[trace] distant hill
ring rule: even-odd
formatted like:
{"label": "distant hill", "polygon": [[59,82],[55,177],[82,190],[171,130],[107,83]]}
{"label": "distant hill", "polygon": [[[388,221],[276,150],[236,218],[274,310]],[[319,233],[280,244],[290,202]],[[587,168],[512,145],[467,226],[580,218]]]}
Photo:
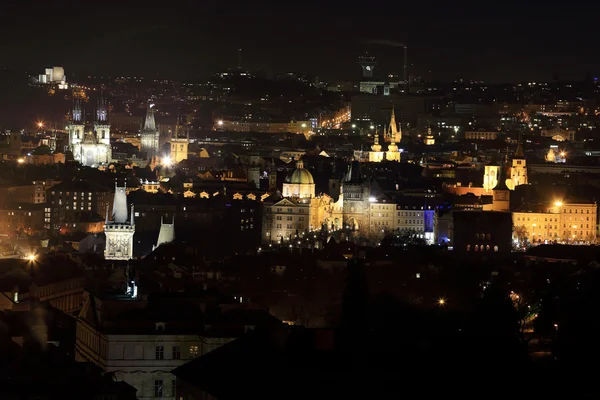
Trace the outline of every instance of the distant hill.
{"label": "distant hill", "polygon": [[64,120],[64,116],[68,111],[70,107],[70,101],[65,96],[71,93],[67,91],[59,91],[54,95],[50,96],[44,88],[30,86],[30,76],[23,72],[19,72],[8,69],[0,69],[0,130],[11,129],[17,130],[26,128],[33,129],[35,122],[40,120],[50,122]]}

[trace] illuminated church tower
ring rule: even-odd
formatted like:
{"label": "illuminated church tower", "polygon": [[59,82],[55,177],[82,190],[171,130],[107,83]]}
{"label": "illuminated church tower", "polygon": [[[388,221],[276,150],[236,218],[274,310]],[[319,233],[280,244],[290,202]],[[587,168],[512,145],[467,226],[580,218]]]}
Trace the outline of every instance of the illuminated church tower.
{"label": "illuminated church tower", "polygon": [[78,144],[82,141],[84,134],[85,125],[83,119],[83,115],[81,101],[80,99],[75,99],[73,103],[73,107],[72,111],[71,120],[67,128],[69,136],[69,148],[72,152],[73,146]]}
{"label": "illuminated church tower", "polygon": [[383,159],[384,152],[382,151],[382,147],[379,143],[379,137],[378,133],[375,133],[374,139],[374,143],[371,147],[371,151],[369,153],[369,162],[381,162]]}
{"label": "illuminated church tower", "polygon": [[389,161],[400,161],[400,152],[397,143],[400,143],[401,139],[401,130],[398,129],[397,124],[395,119],[395,115],[394,108],[392,108],[390,123],[388,130],[388,134],[385,138],[389,141],[388,150],[386,153],[386,159]]}
{"label": "illuminated church tower", "polygon": [[106,217],[104,230],[106,237],[106,242],[104,256],[106,260],[130,260],[133,256],[133,237],[135,232],[134,213],[134,207],[132,203],[131,207],[130,214],[128,219],[128,212],[126,191],[126,187],[119,187],[115,184],[115,192],[113,206],[112,219],[109,221],[108,206],[106,212]]}
{"label": "illuminated church tower", "polygon": [[389,126],[388,126],[386,134],[385,141],[398,144],[401,141],[402,135],[401,129],[398,129],[398,125],[395,118],[395,110],[393,107],[392,109]]}
{"label": "illuminated church tower", "polygon": [[96,120],[94,124],[94,131],[99,144],[107,145],[110,146],[110,124],[108,120],[108,108],[107,104],[106,99],[100,98],[98,102],[96,113]]}
{"label": "illuminated church tower", "polygon": [[71,123],[67,127],[69,134],[69,150],[73,153],[74,159],[85,166],[96,167],[110,163],[112,160],[112,150],[110,144],[110,126],[108,122],[108,111],[105,99],[100,98],[98,105],[97,116],[92,129],[86,131],[86,126],[83,117],[83,111],[80,98],[75,100],[73,110]]}
{"label": "illuminated church tower", "polygon": [[523,146],[522,138],[520,135],[519,137],[516,151],[512,160],[512,164],[510,172],[510,179],[507,180],[507,185],[509,189],[514,190],[517,186],[521,185],[528,184],[527,169]]}
{"label": "illuminated church tower", "polygon": [[147,111],[145,119],[144,125],[141,131],[141,152],[146,154],[146,160],[152,160],[159,155],[159,132],[156,125],[154,114],[154,104],[148,103]]}
{"label": "illuminated church tower", "polygon": [[183,160],[186,160],[188,157],[189,131],[183,124],[179,118],[175,131],[170,140],[170,158],[172,163],[177,164]]}

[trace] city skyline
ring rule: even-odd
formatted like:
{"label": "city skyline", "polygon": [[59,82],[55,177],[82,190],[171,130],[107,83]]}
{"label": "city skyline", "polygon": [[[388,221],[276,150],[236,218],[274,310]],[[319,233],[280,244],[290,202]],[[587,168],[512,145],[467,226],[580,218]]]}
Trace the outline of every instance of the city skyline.
{"label": "city skyline", "polygon": [[0,40],[6,55],[2,67],[36,70],[42,66],[63,65],[78,76],[97,75],[129,75],[158,76],[184,80],[202,78],[217,71],[238,66],[238,47],[243,53],[242,66],[271,73],[292,71],[313,74],[324,80],[353,80],[361,76],[357,58],[367,50],[380,60],[380,72],[402,74],[403,55],[399,48],[384,43],[405,43],[409,49],[409,72],[429,80],[453,80],[459,78],[497,82],[562,79],[582,80],[587,72],[598,74],[600,55],[593,51],[593,38],[598,31],[592,19],[597,6],[572,1],[569,7],[555,8],[534,3],[526,4],[488,2],[484,5],[468,2],[459,7],[434,1],[415,5],[390,5],[380,2],[360,6],[335,2],[319,6],[303,3],[303,7],[273,6],[267,8],[235,2],[199,6],[185,0],[167,8],[155,8],[148,4],[106,5],[82,4],[77,7],[65,7],[58,22],[52,11],[33,14],[21,5],[8,5],[7,31],[19,31],[19,36],[5,35]]}

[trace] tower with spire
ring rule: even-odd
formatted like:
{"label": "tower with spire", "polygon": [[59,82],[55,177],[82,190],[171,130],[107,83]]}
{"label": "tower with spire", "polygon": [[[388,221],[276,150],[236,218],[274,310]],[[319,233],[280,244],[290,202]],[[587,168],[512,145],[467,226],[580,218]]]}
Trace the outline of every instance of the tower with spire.
{"label": "tower with spire", "polygon": [[508,185],[509,189],[514,190],[517,186],[521,185],[528,184],[527,168],[523,145],[522,135],[519,135],[517,146],[517,148],[513,157],[510,172],[510,180],[508,181]]}
{"label": "tower with spire", "polygon": [[83,118],[83,112],[80,98],[75,98],[73,101],[73,106],[69,123],[67,129],[69,136],[69,148],[72,152],[73,146],[78,144],[82,141],[84,136],[85,124]]}
{"label": "tower with spire", "polygon": [[140,133],[141,139],[141,152],[144,153],[147,160],[153,160],[154,158],[159,156],[159,132],[156,125],[154,114],[154,104],[149,101],[147,106],[147,110],[144,124]]}
{"label": "tower with spire", "polygon": [[380,162],[383,160],[383,156],[384,152],[382,151],[382,147],[379,143],[379,136],[378,132],[376,132],[374,138],[374,143],[371,147],[371,151],[369,153],[369,162]]}
{"label": "tower with spire", "polygon": [[493,194],[493,204],[492,202],[493,211],[510,212],[510,191],[506,184],[507,179],[506,176],[506,172],[508,165],[507,161],[508,160],[504,159],[500,166],[498,170],[499,175],[497,179],[497,184],[492,188]]}
{"label": "tower with spire", "polygon": [[132,259],[133,255],[133,237],[135,232],[134,211],[134,207],[132,203],[128,216],[127,198],[126,193],[126,185],[120,187],[115,182],[115,192],[113,204],[113,209],[111,218],[109,220],[109,210],[107,206],[104,230],[106,241],[104,256],[106,260],[122,260],[126,261]]}
{"label": "tower with spire", "polygon": [[172,242],[175,238],[174,216],[171,223],[164,223],[163,217],[161,217],[161,225],[157,242],[153,247],[153,251],[161,245],[166,244]]}
{"label": "tower with spire", "polygon": [[108,120],[108,107],[105,99],[101,97],[98,101],[98,107],[95,120],[92,126],[88,125],[86,131],[86,124],[84,120],[84,112],[80,98],[76,98],[74,102],[71,120],[67,128],[69,135],[69,149],[73,154],[75,160],[79,162],[84,166],[95,167],[108,164],[112,161],[112,149],[110,145],[110,126]]}
{"label": "tower with spire", "polygon": [[189,131],[183,123],[181,115],[179,116],[177,122],[176,128],[170,140],[170,156],[171,162],[177,164],[183,160],[186,160],[188,157],[189,135]]}
{"label": "tower with spire", "polygon": [[390,122],[387,128],[386,141],[392,143],[396,143],[396,144],[400,143],[402,136],[401,128],[399,129],[396,121],[395,114],[395,109],[393,106],[392,109],[390,118]]}
{"label": "tower with spire", "polygon": [[110,145],[110,124],[108,120],[108,107],[106,99],[102,95],[98,101],[96,112],[96,119],[94,123],[94,131],[96,135],[97,140],[99,144]]}

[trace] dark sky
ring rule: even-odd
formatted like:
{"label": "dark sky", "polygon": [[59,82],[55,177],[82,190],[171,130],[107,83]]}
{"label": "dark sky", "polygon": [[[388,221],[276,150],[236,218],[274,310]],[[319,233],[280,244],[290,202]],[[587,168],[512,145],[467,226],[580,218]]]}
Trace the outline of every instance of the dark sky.
{"label": "dark sky", "polygon": [[278,2],[190,1],[70,1],[22,2],[15,4],[3,4],[0,44],[0,66],[40,71],[46,66],[63,65],[67,74],[154,75],[179,79],[198,78],[237,65],[237,48],[243,48],[244,67],[272,72],[295,71],[311,73],[328,80],[357,78],[360,73],[356,58],[366,50],[378,58],[381,72],[402,72],[402,48],[369,43],[374,39],[408,44],[410,70],[429,79],[453,80],[459,77],[496,82],[523,80],[550,80],[556,72],[561,79],[582,79],[586,73],[600,74],[600,51],[597,46],[600,30],[597,20],[600,6],[589,0],[520,2],[514,1],[419,1],[379,0],[343,2],[337,1],[282,1]]}

